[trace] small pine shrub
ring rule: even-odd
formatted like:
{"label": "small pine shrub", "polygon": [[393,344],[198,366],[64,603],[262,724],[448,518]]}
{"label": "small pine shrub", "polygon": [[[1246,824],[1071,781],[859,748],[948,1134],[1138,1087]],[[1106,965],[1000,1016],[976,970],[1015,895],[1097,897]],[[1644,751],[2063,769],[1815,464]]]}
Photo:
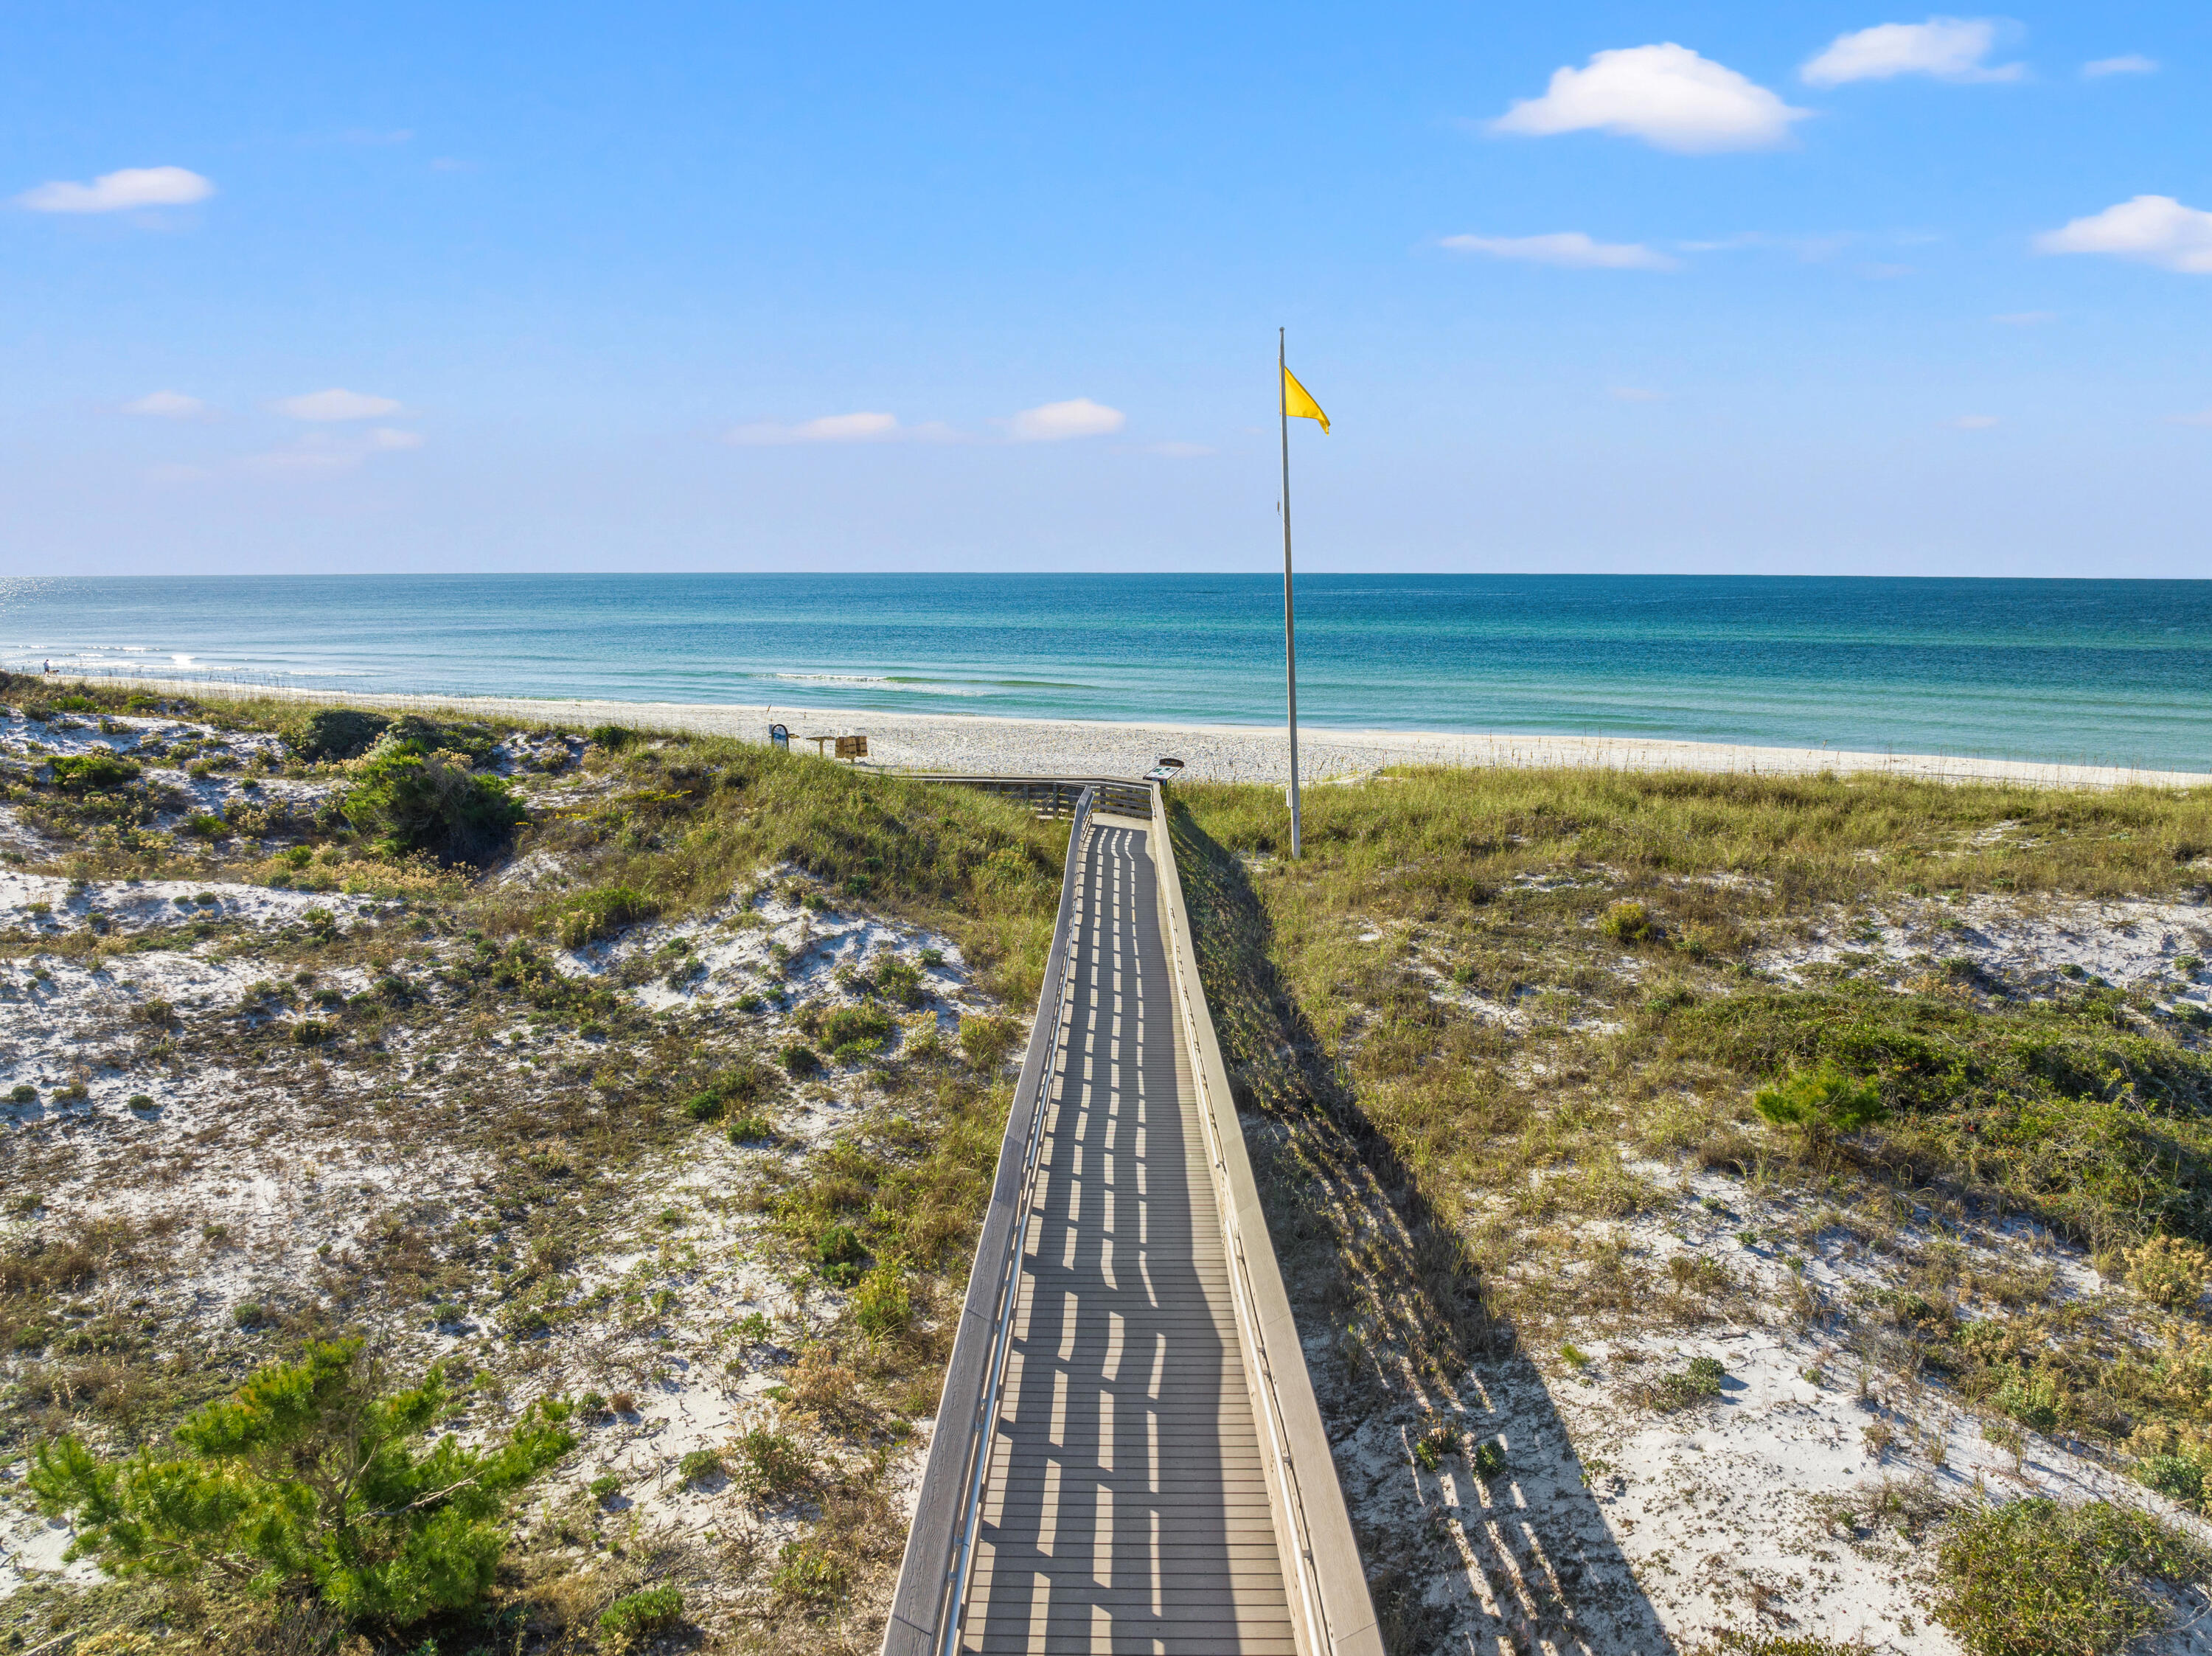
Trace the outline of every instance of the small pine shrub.
{"label": "small pine shrub", "polygon": [[1476,1446],[1470,1465],[1476,1476],[1487,1482],[1504,1475],[1507,1469],[1507,1460],[1503,1445],[1495,1440],[1486,1440]]}
{"label": "small pine shrub", "polygon": [[89,753],[79,755],[58,757],[51,761],[57,786],[62,792],[78,794],[111,791],[138,779],[142,773],[138,765],[106,753]]}
{"label": "small pine shrub", "polygon": [[730,1143],[739,1145],[772,1142],[775,1137],[775,1128],[767,1119],[758,1114],[748,1114],[733,1119],[727,1125],[726,1132]]}
{"label": "small pine shrub", "polygon": [[598,1625],[618,1649],[627,1649],[638,1641],[678,1627],[683,1617],[684,1601],[680,1590],[672,1586],[662,1586],[618,1598],[598,1617]]}
{"label": "small pine shrub", "polygon": [[1760,1089],[1754,1096],[1754,1107],[1762,1118],[1774,1125],[1797,1127],[1808,1154],[1830,1143],[1838,1134],[1856,1131],[1885,1119],[1887,1113],[1874,1083],[1855,1080],[1831,1063],[1795,1072],[1782,1081]]}
{"label": "small pine shrub", "polygon": [[815,1250],[816,1260],[824,1278],[836,1287],[851,1288],[861,1279],[866,1251],[855,1229],[849,1225],[834,1224],[825,1228],[817,1239]]}
{"label": "small pine shrub", "polygon": [[456,761],[459,755],[414,751],[412,743],[388,742],[366,759],[340,804],[343,815],[356,830],[374,837],[383,854],[399,858],[423,852],[445,864],[483,862],[505,847],[527,813],[505,779],[476,774]]}
{"label": "small pine shrub", "polygon": [[823,1066],[819,1055],[810,1046],[801,1044],[794,1044],[784,1047],[779,1056],[780,1061],[789,1074],[797,1078],[804,1078],[818,1073]]}
{"label": "small pine shrub", "polygon": [[620,1490],[620,1479],[613,1474],[603,1474],[592,1480],[587,1487],[595,1500],[605,1501]]}
{"label": "small pine shrub", "polygon": [[617,886],[586,891],[566,898],[555,920],[555,930],[562,946],[573,949],[617,935],[623,929],[658,915],[659,905],[630,888]]}
{"label": "small pine shrub", "polygon": [[720,1454],[712,1448],[701,1448],[688,1453],[680,1459],[678,1468],[680,1480],[688,1484],[720,1473],[725,1469]]}
{"label": "small pine shrub", "polygon": [[468,1611],[490,1592],[506,1540],[504,1520],[512,1497],[573,1447],[566,1404],[544,1399],[526,1409],[502,1441],[473,1450],[449,1434],[425,1447],[422,1435],[447,1416],[453,1398],[438,1368],[418,1386],[390,1392],[357,1340],[310,1343],[299,1362],[263,1367],[232,1397],[207,1404],[177,1426],[171,1452],[144,1447],[125,1459],[103,1461],[73,1435],[40,1444],[25,1480],[44,1513],[76,1525],[68,1557],[94,1559],[112,1574],[188,1580],[216,1573],[319,1601],[336,1616],[404,1626],[434,1612]]}
{"label": "small pine shrub", "polygon": [[587,733],[588,742],[607,752],[619,752],[631,746],[638,738],[638,733],[627,727],[610,723],[592,727]]}

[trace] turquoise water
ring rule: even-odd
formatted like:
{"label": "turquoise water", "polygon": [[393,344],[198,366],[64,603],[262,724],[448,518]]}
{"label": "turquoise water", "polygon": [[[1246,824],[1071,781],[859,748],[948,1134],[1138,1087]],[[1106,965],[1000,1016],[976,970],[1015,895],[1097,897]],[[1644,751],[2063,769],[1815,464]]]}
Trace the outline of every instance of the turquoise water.
{"label": "turquoise water", "polygon": [[[1218,723],[1275,723],[1283,713],[1280,582],[1268,576],[647,575],[0,579],[0,665],[234,677],[355,690],[778,704],[798,707]],[[1709,577],[1316,575],[1298,583],[1301,719],[1313,725],[1616,735],[2212,769],[2212,583]]]}

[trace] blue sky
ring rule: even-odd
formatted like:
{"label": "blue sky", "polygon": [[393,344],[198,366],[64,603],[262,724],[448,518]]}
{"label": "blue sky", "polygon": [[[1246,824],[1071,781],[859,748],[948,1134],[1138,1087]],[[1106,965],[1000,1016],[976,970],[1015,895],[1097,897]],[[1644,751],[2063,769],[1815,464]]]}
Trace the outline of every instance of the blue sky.
{"label": "blue sky", "polygon": [[1275,555],[1274,327],[1335,428],[1293,433],[1301,562],[1314,569],[1611,570],[2199,576],[2211,494],[2212,15],[2196,5],[2118,3],[1941,16],[1866,5],[1040,6],[15,6],[0,22],[0,571],[13,573],[450,569],[1264,569]]}

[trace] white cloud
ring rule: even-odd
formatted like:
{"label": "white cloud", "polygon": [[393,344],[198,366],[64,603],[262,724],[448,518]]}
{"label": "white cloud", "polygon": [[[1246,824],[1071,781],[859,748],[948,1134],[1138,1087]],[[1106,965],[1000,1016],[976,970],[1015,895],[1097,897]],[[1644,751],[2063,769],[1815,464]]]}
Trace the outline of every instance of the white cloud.
{"label": "white cloud", "polygon": [[1984,61],[1997,42],[1997,26],[1994,20],[1936,17],[1918,24],[1889,23],[1842,35],[1802,68],[1801,77],[1810,85],[1823,87],[1917,74],[1954,82],[2016,81],[2025,74],[2024,64],[1990,66]]}
{"label": "white cloud", "polygon": [[1994,315],[1990,320],[2002,325],[2018,327],[2039,326],[2054,322],[2057,319],[2057,313],[2046,311],[2028,311]]}
{"label": "white cloud", "polygon": [[2080,72],[2085,78],[2101,78],[2113,76],[2156,73],[2160,67],[2157,61],[2140,54],[2125,54],[2084,63]]}
{"label": "white cloud", "polygon": [[882,412],[860,412],[823,416],[796,424],[759,422],[736,427],[726,434],[726,440],[738,446],[771,446],[811,443],[843,443],[886,440],[898,436],[902,432],[896,416]]}
{"label": "white cloud", "polygon": [[1658,148],[1682,154],[1769,148],[1787,141],[1791,123],[1811,112],[1787,106],[1779,97],[1736,72],[1678,44],[1668,43],[1597,52],[1583,70],[1565,66],[1554,71],[1544,96],[1517,101],[1489,125],[1494,131],[1535,136],[1596,129],[1641,139]]}
{"label": "white cloud", "polygon": [[314,476],[348,472],[359,468],[372,454],[410,451],[422,447],[424,440],[418,433],[379,427],[364,433],[340,434],[319,431],[308,433],[289,447],[246,458],[238,463],[240,469],[252,473]]}
{"label": "white cloud", "polygon": [[1127,422],[1125,414],[1084,397],[1020,411],[1008,423],[1009,434],[1015,441],[1050,441],[1110,434],[1121,429]]}
{"label": "white cloud", "polygon": [[387,416],[399,412],[402,405],[396,400],[335,387],[319,391],[283,398],[272,404],[276,411],[298,420],[319,422],[345,422]]}
{"label": "white cloud", "polygon": [[2212,274],[2212,212],[2187,208],[2171,197],[2142,195],[2036,237],[2034,249],[2045,254],[2095,253],[2133,259],[2189,274]]}
{"label": "white cloud", "polygon": [[214,195],[216,187],[203,176],[178,167],[123,169],[98,177],[90,184],[59,180],[41,185],[15,197],[16,204],[33,211],[79,214],[95,214],[136,208],[190,205]]}
{"label": "white cloud", "polygon": [[1610,387],[1607,395],[1615,400],[1632,403],[1648,403],[1667,400],[1666,394],[1661,391],[1647,388],[1624,385]]}
{"label": "white cloud", "polygon": [[122,404],[120,411],[137,416],[174,419],[191,419],[199,417],[207,412],[207,406],[201,399],[172,390],[160,390]]}
{"label": "white cloud", "polygon": [[1961,416],[1950,422],[1955,428],[1965,430],[1982,430],[1994,428],[2001,423],[1997,416],[1984,415]]}
{"label": "white cloud", "polygon": [[2168,416],[2168,423],[2189,427],[2212,428],[2212,409],[2198,412],[2179,414]]}
{"label": "white cloud", "polygon": [[1479,253],[1498,258],[1530,262],[1568,268],[1668,270],[1680,268],[1678,260],[1641,244],[1607,244],[1598,242],[1583,232],[1571,232],[1515,238],[1486,237],[1465,234],[1443,238],[1441,246],[1455,251]]}

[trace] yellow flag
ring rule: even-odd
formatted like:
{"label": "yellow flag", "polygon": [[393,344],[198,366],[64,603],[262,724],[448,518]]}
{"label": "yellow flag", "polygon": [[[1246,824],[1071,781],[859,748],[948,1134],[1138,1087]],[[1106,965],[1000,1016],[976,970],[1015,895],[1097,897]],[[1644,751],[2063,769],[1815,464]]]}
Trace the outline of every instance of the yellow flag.
{"label": "yellow flag", "polygon": [[1286,367],[1282,368],[1284,410],[1289,416],[1310,418],[1317,422],[1326,435],[1329,428],[1328,418],[1317,403]]}

